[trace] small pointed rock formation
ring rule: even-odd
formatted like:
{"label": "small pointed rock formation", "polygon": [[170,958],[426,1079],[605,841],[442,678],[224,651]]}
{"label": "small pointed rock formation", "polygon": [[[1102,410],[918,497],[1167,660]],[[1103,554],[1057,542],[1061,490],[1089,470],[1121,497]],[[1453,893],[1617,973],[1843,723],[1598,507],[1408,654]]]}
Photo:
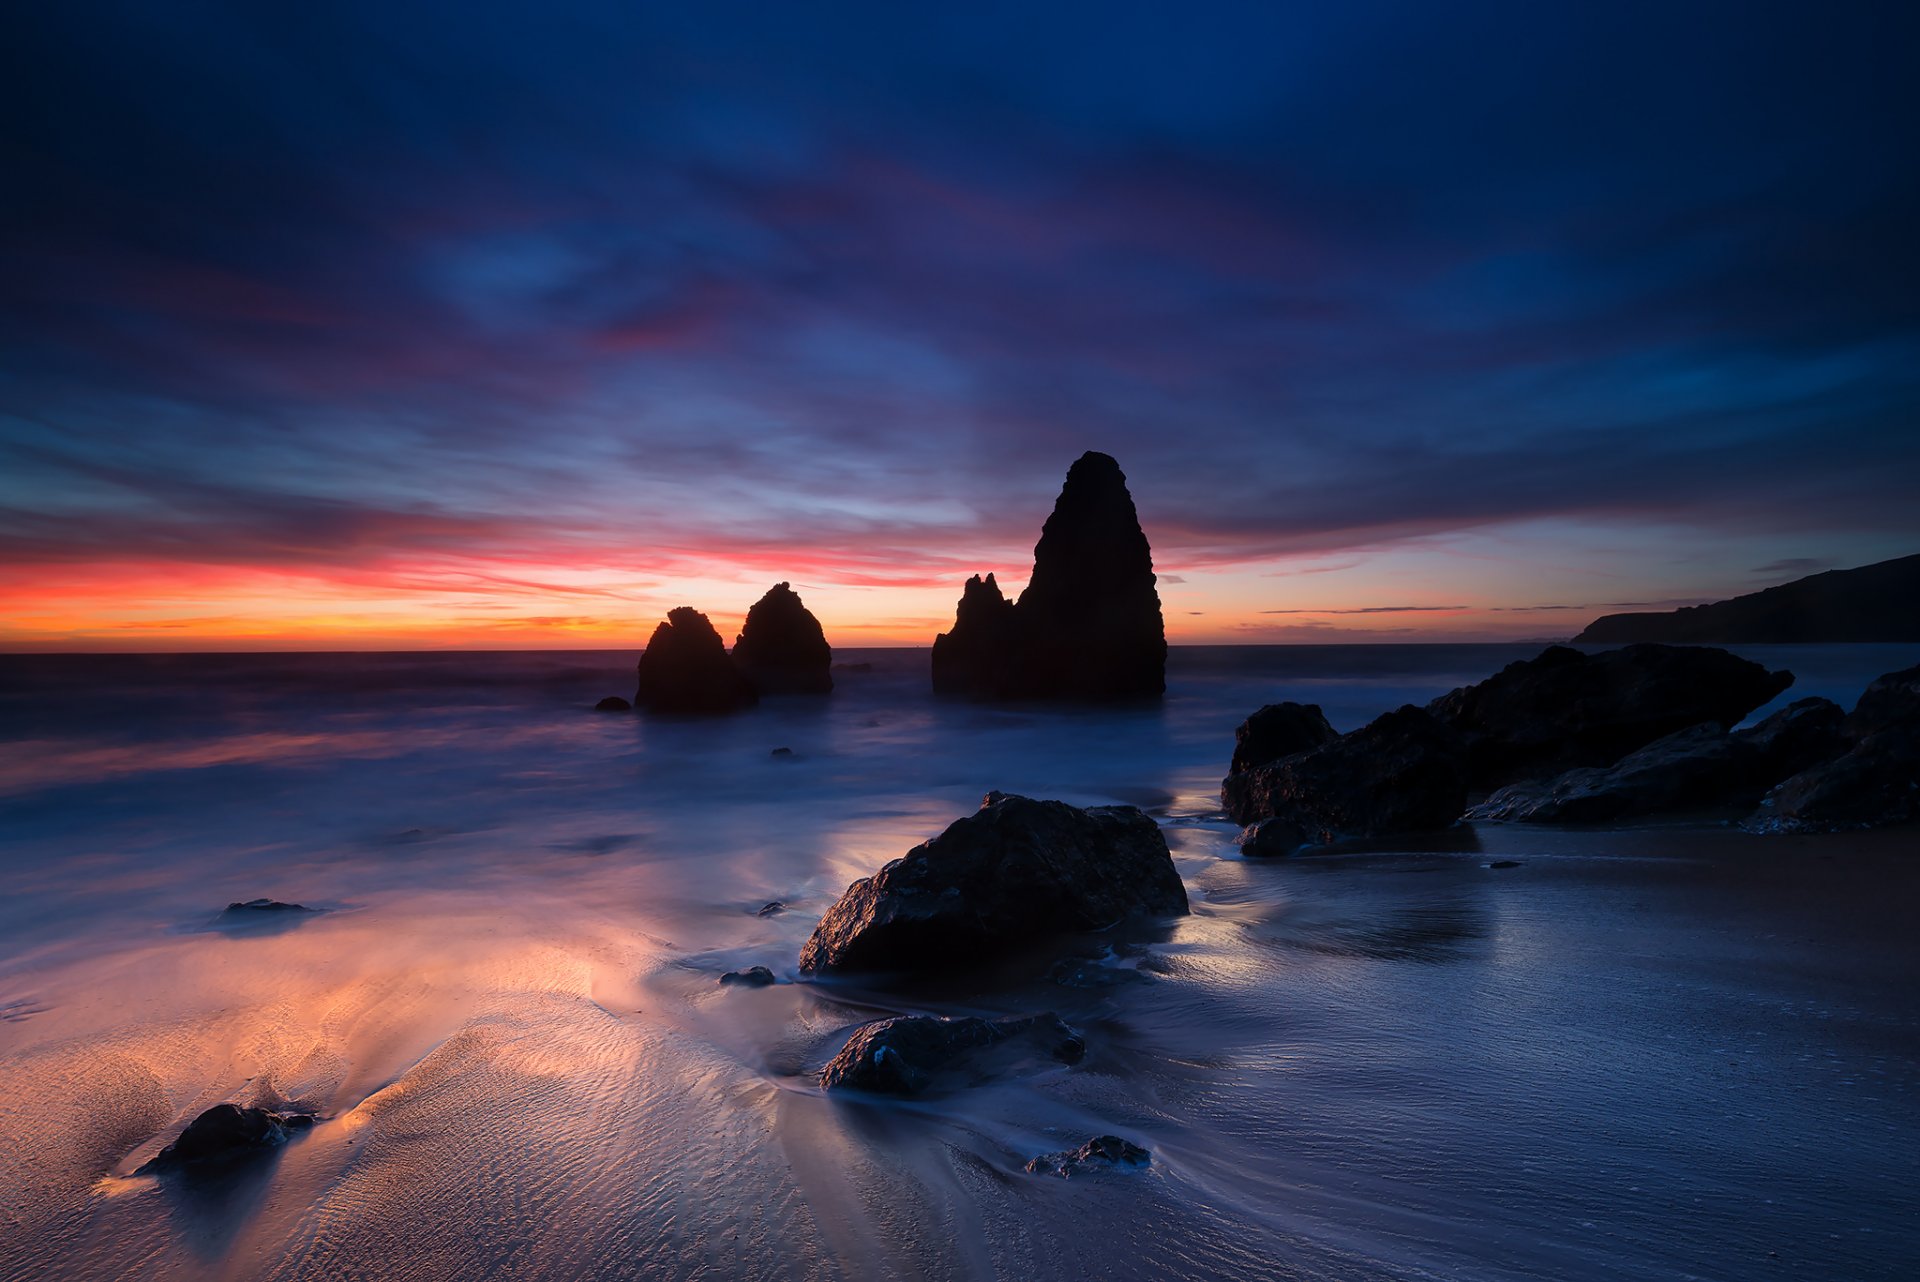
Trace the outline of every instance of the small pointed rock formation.
{"label": "small pointed rock formation", "polygon": [[1032,578],[1016,603],[1007,603],[992,575],[968,580],[953,629],[936,639],[932,660],[935,690],[980,698],[1112,701],[1158,696],[1164,692],[1167,646],[1150,549],[1118,462],[1108,455],[1089,451],[1074,463],[1037,544]]}
{"label": "small pointed rock formation", "polygon": [[750,609],[733,650],[733,661],[761,694],[797,694],[826,693],[832,691],[832,653],[821,626],[787,582],[777,583]]}
{"label": "small pointed rock formation", "polygon": [[648,712],[678,714],[706,714],[730,712],[757,702],[756,692],[728,655],[719,636],[705,615],[689,607],[671,609],[666,620],[657,626],[639,660],[635,706]]}

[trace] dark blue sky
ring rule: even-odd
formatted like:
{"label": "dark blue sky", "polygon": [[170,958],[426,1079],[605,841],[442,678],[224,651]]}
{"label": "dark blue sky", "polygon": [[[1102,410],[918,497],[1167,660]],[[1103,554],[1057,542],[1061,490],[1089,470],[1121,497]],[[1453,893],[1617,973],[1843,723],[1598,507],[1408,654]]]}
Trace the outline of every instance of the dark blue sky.
{"label": "dark blue sky", "polygon": [[1089,447],[1120,458],[1153,538],[1177,638],[1564,634],[1604,605],[1709,597],[1920,548],[1920,178],[1914,5],[1400,4],[954,7],[525,5],[169,4],[16,6],[4,22],[0,293],[0,644],[148,644],[161,637],[382,642],[633,638],[680,600],[736,616],[772,578],[794,578],[845,636],[924,641],[974,568],[1024,573],[1024,557],[1068,462]]}

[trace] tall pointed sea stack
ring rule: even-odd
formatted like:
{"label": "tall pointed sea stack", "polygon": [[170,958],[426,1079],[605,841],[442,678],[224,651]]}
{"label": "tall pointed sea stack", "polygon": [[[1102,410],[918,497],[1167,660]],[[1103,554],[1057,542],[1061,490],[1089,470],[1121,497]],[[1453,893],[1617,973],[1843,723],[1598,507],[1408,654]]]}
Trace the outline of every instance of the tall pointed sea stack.
{"label": "tall pointed sea stack", "polygon": [[732,652],[734,662],[761,694],[828,693],[834,688],[831,673],[832,653],[820,624],[786,582],[776,584],[750,609]]}
{"label": "tall pointed sea stack", "polygon": [[1006,604],[992,576],[968,580],[953,629],[935,640],[932,677],[937,691],[986,698],[1048,698],[1110,702],[1163,694],[1167,642],[1150,550],[1119,464],[1108,455],[1089,451],[1075,462],[1037,545],[1031,581],[1016,603]]}
{"label": "tall pointed sea stack", "polygon": [[729,657],[720,638],[705,615],[689,607],[677,607],[656,628],[638,662],[635,706],[649,712],[679,714],[704,714],[729,712],[757,702],[755,690]]}

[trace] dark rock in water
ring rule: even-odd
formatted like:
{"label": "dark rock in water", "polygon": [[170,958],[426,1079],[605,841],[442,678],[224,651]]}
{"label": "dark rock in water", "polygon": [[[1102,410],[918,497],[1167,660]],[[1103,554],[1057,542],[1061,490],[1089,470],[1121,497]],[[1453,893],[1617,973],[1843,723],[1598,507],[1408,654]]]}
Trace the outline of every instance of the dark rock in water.
{"label": "dark rock in water", "polygon": [[1041,1056],[1066,1064],[1078,1063],[1086,1053],[1083,1039],[1051,1012],[1023,1018],[986,1019],[975,1017],[950,1019],[922,1016],[899,1016],[860,1027],[818,1077],[825,1089],[851,1089],[884,1094],[916,1094],[946,1079],[957,1084],[985,1079],[1024,1057]]}
{"label": "dark rock in water", "polygon": [[627,712],[632,710],[632,704],[627,700],[618,696],[607,696],[598,701],[594,710],[601,712]]}
{"label": "dark rock in water", "polygon": [[1257,857],[1283,857],[1292,855],[1304,847],[1315,843],[1315,837],[1304,829],[1293,818],[1272,817],[1248,826],[1240,834],[1238,840],[1242,854]]}
{"label": "dark rock in water", "polygon": [[1841,733],[1842,711],[1829,700],[1813,698],[1796,702],[1750,729],[1730,734],[1715,722],[1699,725],[1659,739],[1605,768],[1577,768],[1548,781],[1530,781],[1504,787],[1468,812],[1468,819],[1552,823],[1600,823],[1696,809],[1753,806],[1772,786],[1788,776],[1840,753],[1846,745]]}
{"label": "dark rock in water", "polygon": [[1038,1156],[1028,1162],[1024,1169],[1031,1174],[1047,1174],[1066,1178],[1095,1171],[1119,1168],[1140,1168],[1150,1164],[1151,1156],[1148,1150],[1116,1136],[1104,1135],[1089,1140],[1074,1150]]}
{"label": "dark rock in water", "polygon": [[874,665],[870,662],[863,661],[851,663],[836,663],[832,664],[832,670],[858,674],[866,674],[874,671]]}
{"label": "dark rock in water", "polygon": [[763,918],[770,917],[785,911],[786,905],[781,901],[771,901],[756,911],[756,916]]}
{"label": "dark rock in water", "polygon": [[854,882],[813,931],[799,958],[802,971],[951,969],[971,965],[992,954],[1011,951],[1050,934],[1103,929],[1133,915],[1185,915],[1188,900],[1162,832],[1150,817],[1132,806],[1086,808],[994,792],[979,809],[866,879]]}
{"label": "dark rock in water", "polygon": [[1325,744],[1338,737],[1318,706],[1284,702],[1264,706],[1250,716],[1235,731],[1236,745],[1228,774],[1237,774]]}
{"label": "dark rock in water", "polygon": [[785,581],[772,586],[750,609],[732,652],[733,661],[761,694],[808,694],[829,692],[833,689],[831,650],[820,624]]}
{"label": "dark rock in water", "polygon": [[1920,723],[1898,723],[1864,736],[1845,755],[1797,774],[1769,792],[1746,825],[1761,832],[1832,831],[1920,823]]}
{"label": "dark rock in water", "polygon": [[932,651],[932,679],[936,692],[986,698],[999,697],[1015,687],[1014,664],[1018,646],[1013,604],[1004,597],[993,574],[971,576],[964,586],[953,629],[936,637]]}
{"label": "dark rock in water", "polygon": [[776,983],[776,978],[767,966],[754,966],[743,972],[726,972],[719,981],[722,985],[758,987],[770,986]]}
{"label": "dark rock in water", "polygon": [[222,913],[223,918],[248,919],[258,915],[297,913],[315,913],[319,911],[303,905],[264,898],[258,898],[253,900],[231,902]]}
{"label": "dark rock in water", "polygon": [[1855,739],[1862,739],[1880,730],[1899,725],[1920,725],[1920,665],[1902,671],[1886,674],[1874,680],[1863,693],[1846,721],[1846,733]]}
{"label": "dark rock in water", "polygon": [[1149,546],[1121,469],[1111,456],[1089,451],[1073,464],[1035,549],[1033,572],[1017,604],[1007,605],[991,575],[967,582],[952,631],[936,639],[932,661],[935,690],[984,698],[1113,701],[1154,697],[1164,693],[1166,652],[1164,625]]}
{"label": "dark rock in water", "polygon": [[1499,860],[1488,863],[1486,867],[1493,870],[1503,870],[1515,868],[1522,866],[1522,862],[1515,860]]}
{"label": "dark rock in water", "polygon": [[1535,659],[1513,663],[1491,678],[1453,691],[1429,703],[1428,710],[1462,738],[1471,789],[1490,790],[1521,779],[1547,777],[1579,766],[1606,766],[1660,738],[1709,721],[1727,729],[1789,686],[1793,679],[1789,672],[1768,673],[1762,666],[1717,649],[1644,644],[1588,655],[1564,646],[1551,646]]}
{"label": "dark rock in water", "polygon": [[782,746],[771,749],[770,756],[777,759],[793,759],[796,755],[793,750],[789,747]]}
{"label": "dark rock in water", "polygon": [[[1457,736],[1425,710],[1409,705],[1380,717],[1365,727],[1312,750],[1244,773],[1228,814],[1247,825],[1278,818],[1313,843],[1445,828],[1457,821],[1465,807],[1468,788]],[[1289,828],[1274,829],[1276,843]]]}
{"label": "dark rock in water", "polygon": [[284,1143],[290,1132],[311,1127],[314,1119],[306,1114],[272,1112],[225,1103],[206,1110],[156,1157],[142,1167],[141,1171],[162,1171],[186,1166],[226,1162],[253,1156]]}
{"label": "dark rock in water", "polygon": [[676,714],[713,714],[733,711],[757,702],[755,691],[727,654],[719,636],[705,615],[687,606],[671,610],[667,619],[657,626],[638,663],[638,685],[634,704],[648,712]]}

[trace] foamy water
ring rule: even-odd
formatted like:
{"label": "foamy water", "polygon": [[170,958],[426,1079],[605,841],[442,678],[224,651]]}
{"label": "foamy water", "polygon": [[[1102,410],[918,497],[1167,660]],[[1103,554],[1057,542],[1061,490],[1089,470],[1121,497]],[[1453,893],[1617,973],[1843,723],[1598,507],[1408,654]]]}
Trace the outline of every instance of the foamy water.
{"label": "foamy water", "polygon": [[[864,652],[830,701],[778,701],[726,721],[661,722],[587,712],[599,694],[630,692],[631,655],[327,656],[0,662],[0,1278],[968,1277],[1904,1278],[1920,1246],[1911,1157],[1920,1147],[1916,836],[1757,839],[1725,828],[1558,834],[1482,826],[1406,848],[1268,863],[1240,860],[1213,808],[1236,721],[1276,697],[1322,702],[1339,728],[1481,676],[1531,647],[1176,651],[1168,701],[1112,713],[938,704],[925,691],[925,652]],[[1166,826],[1195,914],[1160,930],[1072,942],[1062,970],[1038,965],[894,992],[793,980],[799,944],[840,890],[975,806],[988,789],[1147,807]],[[910,1103],[825,1099],[810,1077],[858,1022],[897,1011],[1024,1013],[1052,1008],[1085,1033],[1088,1059]],[[324,1119],[269,1160],[219,1180],[158,1180],[132,1173],[204,1107],[224,1100],[311,1107]],[[1875,674],[1914,662],[1910,648],[1755,649],[1802,676],[1791,692],[1851,700]],[[1066,1181],[1024,1174],[1026,1159],[1111,1131],[1153,1150],[1148,1170]],[[236,931],[214,923],[221,906],[263,895],[328,910]],[[718,975],[761,963],[784,980],[768,990],[721,988]]]}

